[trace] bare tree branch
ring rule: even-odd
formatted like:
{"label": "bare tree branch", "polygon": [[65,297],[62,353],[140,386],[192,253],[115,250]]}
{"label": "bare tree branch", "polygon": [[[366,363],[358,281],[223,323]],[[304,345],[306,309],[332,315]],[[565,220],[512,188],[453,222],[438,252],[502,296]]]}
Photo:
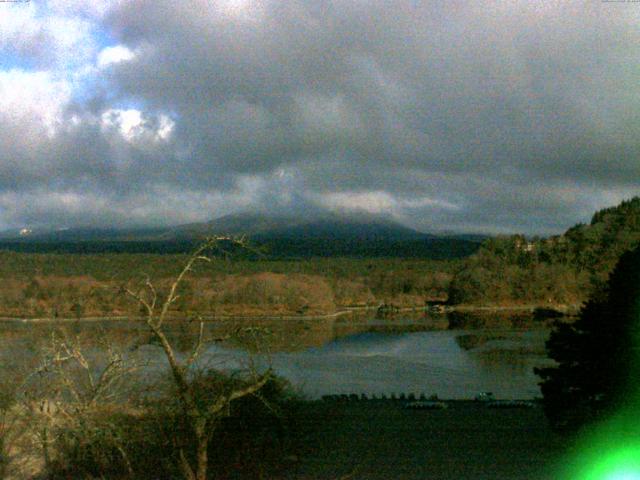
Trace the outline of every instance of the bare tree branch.
{"label": "bare tree branch", "polygon": [[229,394],[220,396],[208,409],[208,413],[213,416],[218,414],[227,407],[228,404],[242,397],[253,394],[262,388],[273,376],[272,372],[270,369],[252,383],[242,388],[232,390]]}
{"label": "bare tree branch", "polygon": [[140,295],[125,287],[122,287],[122,289],[126,294],[134,299],[141,305],[146,309],[147,314],[148,318],[153,318],[155,307],[155,296],[153,299],[152,304],[150,304]]}
{"label": "bare tree branch", "polygon": [[[178,393],[179,398],[196,441],[196,466],[192,466],[186,457],[182,448],[179,451],[180,467],[186,480],[206,480],[208,459],[208,442],[215,421],[223,410],[228,409],[231,402],[248,395],[257,393],[273,376],[270,369],[257,377],[252,367],[253,379],[239,386],[232,386],[230,392],[222,392],[214,401],[203,407],[199,405],[197,393],[190,384],[189,370],[201,353],[204,345],[204,322],[200,320],[198,336],[189,356],[183,360],[179,360],[173,347],[163,329],[163,325],[172,306],[179,297],[177,293],[179,287],[198,261],[211,262],[210,258],[203,253],[215,247],[222,254],[229,254],[220,244],[221,241],[228,242],[235,246],[246,248],[245,238],[236,239],[231,237],[218,236],[209,239],[193,252],[171,285],[168,293],[157,310],[158,294],[150,279],[146,277],[145,286],[150,294],[151,300],[147,300],[144,296],[124,287],[123,292],[143,306],[146,312],[145,322],[154,336],[158,340],[168,362],[170,371]],[[104,371],[104,384],[108,383],[108,372]]]}
{"label": "bare tree branch", "polygon": [[199,332],[197,342],[193,349],[191,354],[185,362],[185,365],[188,367],[192,365],[200,354],[203,345],[204,329],[204,322],[201,320],[199,324]]}
{"label": "bare tree branch", "polygon": [[170,291],[163,305],[157,321],[157,327],[160,328],[165,319],[168,310],[172,303],[174,303],[177,298],[176,293],[175,293],[185,276],[191,271],[194,264],[198,261],[205,261],[209,262],[211,261],[208,257],[201,255],[201,254],[215,245],[215,240],[209,240],[199,247],[191,256],[171,286]]}

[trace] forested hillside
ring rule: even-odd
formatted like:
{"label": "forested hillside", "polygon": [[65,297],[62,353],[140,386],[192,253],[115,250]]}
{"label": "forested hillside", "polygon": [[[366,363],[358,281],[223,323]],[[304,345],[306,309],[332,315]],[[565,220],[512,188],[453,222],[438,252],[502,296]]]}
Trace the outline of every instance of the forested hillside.
{"label": "forested hillside", "polygon": [[564,234],[543,239],[528,240],[522,235],[505,236],[490,239],[484,242],[478,252],[466,259],[454,276],[449,289],[449,301],[454,304],[479,304],[490,305],[542,303],[575,305],[585,300],[591,292],[605,281],[620,255],[640,243],[640,197],[635,197],[617,206],[601,210],[594,214],[589,224],[579,224],[567,230]]}

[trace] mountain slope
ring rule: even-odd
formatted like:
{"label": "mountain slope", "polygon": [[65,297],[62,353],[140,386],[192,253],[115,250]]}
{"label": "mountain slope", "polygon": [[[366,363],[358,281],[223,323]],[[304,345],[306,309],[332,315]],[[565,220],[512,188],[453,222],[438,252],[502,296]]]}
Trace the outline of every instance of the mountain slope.
{"label": "mountain slope", "polygon": [[370,257],[393,257],[442,259],[463,257],[472,253],[478,248],[479,242],[455,237],[438,237],[416,231],[386,218],[370,215],[351,216],[330,214],[308,218],[296,216],[267,216],[249,213],[224,216],[209,222],[196,223],[161,229],[77,229],[33,231],[21,236],[16,230],[0,238],[0,248],[28,252],[99,253],[107,252],[154,253],[173,253],[190,251],[205,237],[215,235],[246,235],[254,245],[262,247],[270,258],[298,258],[344,256]]}
{"label": "mountain slope", "polygon": [[272,216],[249,213],[242,213],[221,217],[210,222],[180,226],[173,230],[173,234],[179,237],[194,235],[218,234],[241,235],[246,235],[252,238],[261,240],[282,239],[309,239],[358,240],[403,240],[423,238],[430,236],[388,219],[372,215],[350,216],[331,215],[327,214],[310,219],[299,216]]}

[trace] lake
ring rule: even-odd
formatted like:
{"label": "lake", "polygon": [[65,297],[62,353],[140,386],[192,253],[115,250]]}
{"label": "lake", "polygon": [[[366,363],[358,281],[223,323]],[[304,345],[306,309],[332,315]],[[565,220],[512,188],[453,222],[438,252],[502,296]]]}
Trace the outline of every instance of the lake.
{"label": "lake", "polygon": [[[206,337],[210,338],[232,336],[224,341],[210,343],[201,356],[200,366],[234,370],[245,367],[252,362],[262,366],[270,362],[277,374],[288,379],[295,388],[311,399],[325,394],[350,393],[373,395],[423,394],[455,399],[472,398],[479,392],[492,391],[498,399],[533,398],[539,396],[538,378],[533,374],[533,367],[550,364],[544,353],[544,343],[549,330],[542,325],[523,322],[521,318],[486,322],[475,321],[463,325],[445,315],[428,317],[395,319],[351,318],[259,320],[225,321],[207,324]],[[85,347],[97,353],[107,342],[120,348],[133,360],[147,363],[146,372],[162,371],[166,362],[142,323],[128,321],[66,322],[67,335],[82,337]],[[46,346],[54,327],[53,322],[35,323],[11,321],[0,323],[0,361],[9,373],[19,364],[33,363],[37,352]],[[178,351],[187,352],[197,329],[197,322],[176,321],[167,326]]]}

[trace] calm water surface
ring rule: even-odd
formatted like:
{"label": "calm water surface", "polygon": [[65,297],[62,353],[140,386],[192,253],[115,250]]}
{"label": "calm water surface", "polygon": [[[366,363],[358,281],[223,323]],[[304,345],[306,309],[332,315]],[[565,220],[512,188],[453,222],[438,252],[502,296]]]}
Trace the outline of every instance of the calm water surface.
{"label": "calm water surface", "polygon": [[[329,393],[364,393],[369,394],[414,393],[437,394],[442,398],[471,398],[480,391],[492,391],[499,398],[531,398],[539,396],[538,379],[533,373],[533,367],[548,364],[543,349],[547,331],[510,332],[453,330],[388,334],[384,333],[361,333],[337,339],[323,346],[293,353],[279,352],[271,356],[274,369],[301,389],[304,393],[314,398]],[[216,348],[210,355],[225,358],[229,362],[248,360],[242,352]],[[484,343],[471,348],[463,348],[460,338],[481,337]]]}
{"label": "calm water surface", "polygon": [[[277,373],[289,379],[294,386],[310,398],[332,393],[364,393],[371,395],[410,393],[438,394],[442,398],[471,398],[480,391],[492,391],[499,398],[532,398],[540,395],[537,378],[533,373],[533,367],[549,364],[544,353],[544,343],[549,330],[498,326],[469,329],[446,329],[448,324],[442,320],[395,320],[391,322],[376,320],[352,321],[325,319],[321,320],[282,320],[270,322],[261,321],[257,334],[252,330],[243,330],[242,341],[209,344],[200,361],[201,365],[230,369],[243,368],[253,362],[263,365],[270,361]],[[164,358],[141,324],[113,322],[73,323],[67,326],[71,335],[78,334],[98,350],[105,339],[121,348],[131,356],[143,357],[150,366],[147,371],[161,371],[164,367]],[[16,365],[30,361],[47,342],[52,330],[52,324],[28,324],[17,322],[0,323],[0,365],[9,371]],[[186,353],[198,325],[183,322],[171,325],[172,340]],[[207,334],[212,337],[238,330],[238,324],[208,325]],[[253,353],[247,353],[247,344]]]}

